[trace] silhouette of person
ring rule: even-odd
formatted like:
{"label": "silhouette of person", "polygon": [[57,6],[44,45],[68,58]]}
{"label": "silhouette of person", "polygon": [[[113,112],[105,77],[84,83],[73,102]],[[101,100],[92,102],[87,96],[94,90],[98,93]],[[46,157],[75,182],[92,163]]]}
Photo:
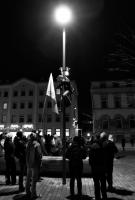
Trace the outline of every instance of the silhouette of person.
{"label": "silhouette of person", "polygon": [[26,166],[26,140],[24,136],[23,137],[23,133],[22,131],[18,131],[16,134],[15,139],[14,137],[15,152],[15,156],[18,158],[19,162],[19,169],[20,167],[19,174],[19,191],[22,192],[26,189],[25,188],[23,184],[23,180],[25,172]]}
{"label": "silhouette of person", "polygon": [[26,194],[28,198],[33,198],[33,199],[38,197],[40,195],[37,195],[36,186],[38,179],[40,167],[39,166],[41,165],[42,153],[41,145],[39,143],[37,139],[36,133],[32,132],[30,135],[30,138],[27,145],[26,150],[26,160],[27,170],[26,187]]}
{"label": "silhouette of person", "polygon": [[10,134],[7,134],[4,144],[5,157],[6,169],[6,185],[13,184],[11,185],[15,185],[16,183],[16,169],[15,154],[14,156],[15,150],[14,143],[12,142],[12,138]]}
{"label": "silhouette of person", "polygon": [[89,163],[91,167],[93,180],[94,181],[94,185],[95,199],[97,200],[101,200],[101,195],[102,193],[102,198],[105,200],[107,199],[106,184],[106,155],[103,146],[103,142],[106,141],[107,137],[106,133],[104,132],[100,134],[102,135],[97,134],[93,143],[90,147],[89,154]]}
{"label": "silhouette of person", "polygon": [[85,146],[83,145],[81,140],[79,136],[75,136],[73,139],[73,143],[68,147],[66,154],[66,158],[69,159],[69,166],[70,182],[70,193],[73,198],[74,194],[74,187],[75,179],[77,180],[77,184],[78,194],[80,197],[82,194],[82,182],[81,177],[82,179],[83,165],[83,159],[86,159],[87,154],[86,151]]}
{"label": "silhouette of person", "polygon": [[123,151],[125,150],[125,142],[126,144],[125,138],[122,138],[121,143]]}
{"label": "silhouette of person", "polygon": [[106,178],[108,185],[108,190],[111,191],[113,190],[113,163],[115,154],[119,151],[118,150],[114,142],[113,135],[110,134],[108,137],[108,141],[107,139],[103,144],[104,150],[105,148],[106,156]]}

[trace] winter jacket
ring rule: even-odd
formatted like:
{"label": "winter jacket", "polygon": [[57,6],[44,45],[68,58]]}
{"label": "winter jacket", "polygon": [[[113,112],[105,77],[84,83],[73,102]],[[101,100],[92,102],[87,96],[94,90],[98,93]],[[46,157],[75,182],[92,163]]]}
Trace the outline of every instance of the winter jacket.
{"label": "winter jacket", "polygon": [[31,168],[40,167],[42,159],[42,152],[40,144],[36,140],[34,141],[29,141],[26,149],[26,163],[27,167]]}

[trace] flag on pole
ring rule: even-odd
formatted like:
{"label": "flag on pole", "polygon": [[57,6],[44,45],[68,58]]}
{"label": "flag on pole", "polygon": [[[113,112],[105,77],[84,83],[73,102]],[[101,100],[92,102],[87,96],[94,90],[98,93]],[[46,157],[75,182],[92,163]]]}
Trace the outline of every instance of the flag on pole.
{"label": "flag on pole", "polygon": [[56,97],[54,85],[52,73],[50,75],[48,84],[46,93],[46,97],[50,97],[51,99],[52,104],[52,108],[53,112],[56,112],[54,113],[59,114],[58,109]]}

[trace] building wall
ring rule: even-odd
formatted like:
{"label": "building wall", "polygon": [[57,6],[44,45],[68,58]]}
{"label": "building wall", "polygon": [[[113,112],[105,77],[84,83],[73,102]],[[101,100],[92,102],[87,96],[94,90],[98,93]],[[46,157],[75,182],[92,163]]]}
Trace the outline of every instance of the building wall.
{"label": "building wall", "polygon": [[116,139],[120,139],[124,136],[128,141],[131,137],[135,137],[135,81],[131,80],[129,81],[120,81],[114,82],[116,81],[96,82],[92,82],[91,87],[92,110],[93,122],[93,132],[108,131],[106,132],[111,133],[115,134],[116,138]]}
{"label": "building wall", "polygon": [[[52,112],[52,108],[48,106],[48,101],[50,100],[46,100],[45,110],[43,119],[43,112],[45,97],[47,86],[47,82],[45,83],[36,83],[32,81],[26,79],[22,79],[10,85],[1,85],[0,88],[0,131],[16,131],[20,128],[23,128],[24,131],[31,131],[32,127],[28,128],[24,128],[24,125],[33,125],[33,130],[34,129],[44,129],[47,134],[47,129],[52,129],[51,133],[55,135],[56,129],[60,129],[61,137],[62,135],[62,131],[61,133],[62,125],[61,111],[59,116],[60,120],[56,122],[56,118],[58,118],[54,112]],[[66,124],[66,129],[69,129],[69,136],[74,136],[75,132],[75,127],[73,126],[74,108],[75,106],[77,109],[77,114],[76,118],[78,119],[78,108],[77,95],[72,95],[72,97],[71,106],[67,107],[66,110],[66,116],[68,113],[69,117],[69,121]],[[73,86],[74,86],[77,92],[77,88],[75,82],[73,82]],[[48,115],[53,119],[49,122],[48,121]],[[60,98],[57,94],[57,98],[60,102]],[[56,82],[55,85],[57,84]]]}

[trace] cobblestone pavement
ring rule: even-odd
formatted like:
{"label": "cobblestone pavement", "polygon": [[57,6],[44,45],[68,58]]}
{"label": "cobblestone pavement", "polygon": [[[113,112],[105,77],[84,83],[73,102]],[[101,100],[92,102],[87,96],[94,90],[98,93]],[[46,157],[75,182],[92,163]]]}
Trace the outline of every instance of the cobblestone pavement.
{"label": "cobblestone pavement", "polygon": [[[118,159],[115,159],[114,164],[114,183],[115,191],[112,193],[108,192],[108,199],[113,200],[135,200],[135,152],[123,152]],[[42,196],[38,199],[45,200],[66,200],[70,199],[69,192],[69,179],[66,180],[66,185],[62,185],[62,179],[60,178],[54,178],[42,177],[42,179],[37,185],[37,190]],[[18,190],[18,185],[12,186],[6,186],[5,183],[5,177],[1,175],[0,178],[0,200],[26,200],[25,193],[19,193]],[[94,193],[93,180],[90,178],[84,178],[82,179],[83,185],[83,194],[84,194],[81,199],[79,197],[79,200],[90,200],[94,199]],[[77,197],[74,199],[78,199]]]}

